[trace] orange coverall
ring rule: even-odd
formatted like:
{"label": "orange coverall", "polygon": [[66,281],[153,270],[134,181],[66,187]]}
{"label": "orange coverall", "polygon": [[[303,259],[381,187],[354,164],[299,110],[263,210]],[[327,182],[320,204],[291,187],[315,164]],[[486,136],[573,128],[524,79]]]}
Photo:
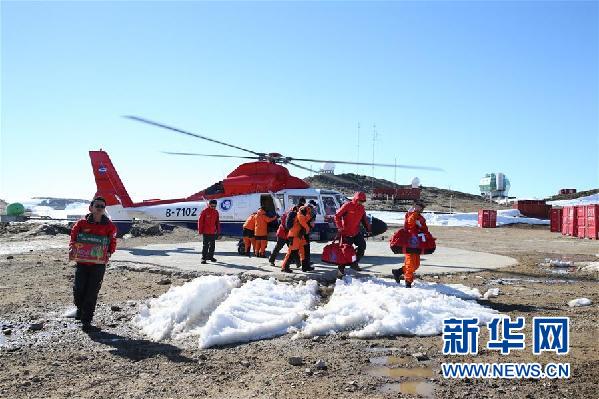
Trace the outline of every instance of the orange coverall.
{"label": "orange coverall", "polygon": [[255,240],[255,245],[254,250],[256,256],[265,256],[265,252],[267,244],[268,228],[268,224],[278,218],[276,216],[268,217],[265,210],[259,209],[256,214],[255,219],[255,226],[254,230]]}
{"label": "orange coverall", "polygon": [[282,263],[282,271],[287,268],[293,251],[298,251],[301,263],[304,264],[305,255],[304,246],[306,243],[305,236],[310,230],[309,222],[312,216],[310,207],[305,207],[307,210],[305,215],[298,211],[293,223],[293,227],[289,230],[288,237],[291,241],[291,243],[288,249],[285,257]]}
{"label": "orange coverall", "polygon": [[[411,211],[406,214],[405,221],[405,227],[408,232],[413,235],[428,232],[425,219],[419,212]],[[412,283],[414,279],[414,272],[420,267],[420,254],[413,254],[407,253],[405,256],[403,271],[406,283]]]}
{"label": "orange coverall", "polygon": [[[248,218],[245,222],[243,226],[244,232],[243,238],[245,249],[245,253],[249,255],[252,246],[256,251],[256,246],[255,239],[253,233],[255,229],[255,224],[256,214],[254,211]],[[252,235],[245,235],[246,230],[252,232]]]}

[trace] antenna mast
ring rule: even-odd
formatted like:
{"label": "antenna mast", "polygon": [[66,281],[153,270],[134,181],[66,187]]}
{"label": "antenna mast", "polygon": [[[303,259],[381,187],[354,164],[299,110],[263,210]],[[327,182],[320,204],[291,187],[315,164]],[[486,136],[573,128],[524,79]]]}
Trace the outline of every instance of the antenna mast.
{"label": "antenna mast", "polygon": [[375,141],[377,140],[378,134],[376,128],[376,124],[373,124],[372,141],[372,164],[373,162],[372,169],[372,193],[374,193],[374,184],[375,180],[374,172],[375,152]]}
{"label": "antenna mast", "polygon": [[[357,155],[356,162],[359,163],[360,145],[360,122],[358,122],[357,127]],[[359,165],[356,165],[356,174],[359,175]]]}

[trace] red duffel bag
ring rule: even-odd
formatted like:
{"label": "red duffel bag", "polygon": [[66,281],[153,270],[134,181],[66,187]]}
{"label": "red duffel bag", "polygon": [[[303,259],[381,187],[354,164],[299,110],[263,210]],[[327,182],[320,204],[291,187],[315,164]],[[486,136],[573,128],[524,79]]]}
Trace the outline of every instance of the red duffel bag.
{"label": "red duffel bag", "polygon": [[390,240],[390,247],[393,252],[397,254],[401,253],[406,254],[412,253],[413,254],[432,254],[436,248],[436,239],[428,232],[417,235],[410,234],[405,228],[403,228],[395,232],[395,233]]}
{"label": "red duffel bag", "polygon": [[351,244],[344,243],[337,238],[335,238],[332,243],[329,244],[324,247],[322,255],[322,261],[325,263],[343,266],[349,265],[356,261],[356,253],[354,248]]}

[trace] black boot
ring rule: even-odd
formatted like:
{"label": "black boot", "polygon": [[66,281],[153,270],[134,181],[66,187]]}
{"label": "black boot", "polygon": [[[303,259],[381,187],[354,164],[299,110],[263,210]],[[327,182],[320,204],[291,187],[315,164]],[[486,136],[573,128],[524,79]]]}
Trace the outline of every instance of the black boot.
{"label": "black boot", "polygon": [[405,287],[407,288],[411,288],[412,286],[412,282],[407,282],[406,280]]}
{"label": "black boot", "polygon": [[394,278],[397,283],[399,284],[403,275],[403,267],[402,267],[398,269],[393,269],[392,272]]}
{"label": "black boot", "polygon": [[314,269],[315,268],[309,265],[309,262],[306,258],[302,263],[302,271],[304,272],[313,271]]}
{"label": "black boot", "polygon": [[342,279],[344,277],[345,271],[345,266],[343,266],[339,265],[338,268],[337,275],[337,279]]}
{"label": "black boot", "polygon": [[362,270],[358,264],[358,262],[352,262],[351,266],[350,264],[351,269],[355,270],[356,271],[360,271]]}

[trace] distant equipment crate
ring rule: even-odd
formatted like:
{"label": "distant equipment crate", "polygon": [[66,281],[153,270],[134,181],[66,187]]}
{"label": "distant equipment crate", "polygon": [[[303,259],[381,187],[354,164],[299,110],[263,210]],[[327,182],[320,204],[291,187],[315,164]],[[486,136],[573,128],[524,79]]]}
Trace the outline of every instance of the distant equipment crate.
{"label": "distant equipment crate", "polygon": [[518,209],[521,214],[527,217],[530,217],[542,219],[548,219],[551,206],[546,204],[545,200],[519,200],[513,204],[513,208]]}
{"label": "distant equipment crate", "polygon": [[550,211],[550,231],[553,232],[561,232],[562,228],[562,209],[560,208],[552,208]]}
{"label": "distant equipment crate", "polygon": [[567,235],[576,237],[578,233],[578,228],[577,226],[578,222],[577,213],[578,207],[574,206],[568,206],[563,208],[562,213],[562,235]]}
{"label": "distant equipment crate", "polygon": [[482,228],[495,228],[496,226],[497,212],[496,210],[488,210],[482,209],[478,211],[478,226]]}

